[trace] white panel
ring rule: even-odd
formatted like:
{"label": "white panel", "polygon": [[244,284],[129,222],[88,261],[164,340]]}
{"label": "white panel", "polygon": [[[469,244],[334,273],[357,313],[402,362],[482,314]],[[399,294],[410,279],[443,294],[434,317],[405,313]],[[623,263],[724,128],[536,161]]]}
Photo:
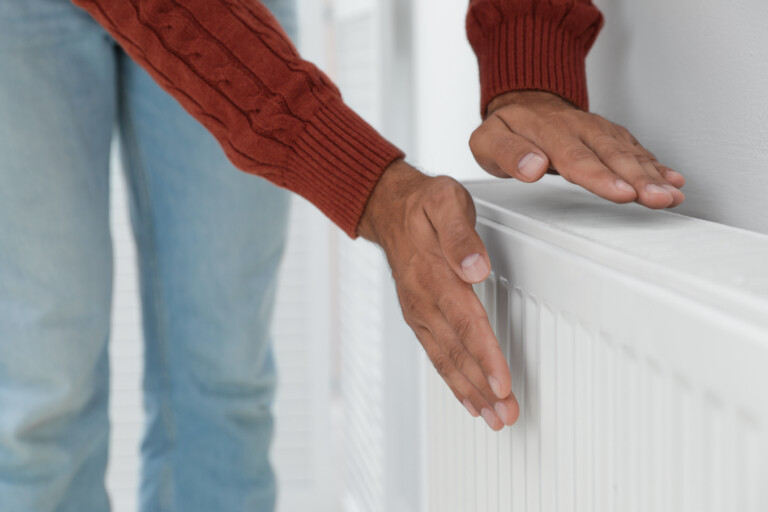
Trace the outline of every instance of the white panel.
{"label": "white panel", "polygon": [[383,344],[382,289],[386,275],[384,263],[378,249],[371,244],[361,243],[356,244],[344,238],[341,245],[340,277],[341,377],[344,408],[343,443],[344,457],[344,504],[347,511],[383,512],[385,499],[384,408]]}
{"label": "white panel", "polygon": [[[385,268],[381,256],[375,247],[364,242],[354,243],[344,237],[339,242],[340,371],[343,411],[342,455],[343,463],[343,479],[342,496],[344,509],[349,512],[384,512],[385,490],[384,429],[383,420],[384,404],[382,292],[384,284]],[[375,125],[379,124],[382,101],[379,86],[380,53],[377,44],[379,21],[377,2],[352,2],[343,0],[335,3],[336,64],[334,77],[349,105],[366,120]]]}
{"label": "white panel", "polygon": [[[495,273],[477,290],[497,328],[501,344],[508,343],[500,316],[506,309],[512,338],[509,361],[513,374],[513,390],[520,399],[521,416],[517,425],[494,434],[479,420],[473,420],[476,431],[466,436],[456,411],[466,413],[432,370],[427,400],[439,402],[430,407],[426,430],[442,427],[443,432],[429,444],[430,510],[443,512],[472,510],[533,511],[762,511],[768,509],[768,372],[768,270],[768,237],[663,212],[652,212],[636,205],[614,206],[570,187],[543,183],[534,188],[521,183],[470,184],[478,205],[479,229],[491,256]],[[475,474],[460,481],[448,478],[454,460],[470,460]],[[462,493],[476,496],[469,504],[443,500],[448,485],[464,487]],[[512,495],[497,502],[496,489]],[[498,456],[511,458],[509,464],[500,464]],[[436,468],[436,459],[450,466]]]}
{"label": "white panel", "polygon": [[[420,500],[419,477],[422,461],[418,426],[420,389],[419,346],[402,318],[387,264],[380,249],[363,241],[353,242],[344,237],[339,242],[339,315],[341,366],[340,376],[343,410],[342,444],[344,509],[350,512],[371,512],[382,511],[417,512]],[[408,144],[408,84],[395,83],[406,78],[393,75],[392,70],[403,66],[403,39],[398,37],[395,24],[408,18],[400,11],[395,12],[394,3],[377,0],[336,0],[333,26],[336,42],[334,77],[347,103],[376,128],[400,143]]]}
{"label": "white panel", "polygon": [[106,483],[114,512],[135,512],[138,507],[138,494],[140,461],[139,450],[144,421],[142,385],[143,361],[143,345],[136,261],[136,249],[129,221],[127,200],[124,181],[116,151],[113,151],[111,165],[110,225],[112,236],[114,260],[114,283],[109,354],[111,377],[109,404],[109,414],[111,425],[111,433]]}
{"label": "white panel", "polygon": [[274,412],[276,419],[276,435],[272,450],[272,458],[278,478],[278,511],[290,512],[296,510],[331,511],[335,506],[332,438],[331,423],[331,366],[329,276],[329,240],[330,224],[313,206],[297,196],[293,196],[291,218],[286,254],[281,267],[273,329],[273,335],[279,382]]}
{"label": "white panel", "polygon": [[420,0],[413,3],[415,20],[413,25],[415,85],[416,151],[411,156],[416,164],[434,173],[445,174],[462,179],[481,178],[486,174],[476,166],[468,144],[471,133],[480,123],[480,92],[477,61],[465,34],[465,18],[469,2],[465,0]]}

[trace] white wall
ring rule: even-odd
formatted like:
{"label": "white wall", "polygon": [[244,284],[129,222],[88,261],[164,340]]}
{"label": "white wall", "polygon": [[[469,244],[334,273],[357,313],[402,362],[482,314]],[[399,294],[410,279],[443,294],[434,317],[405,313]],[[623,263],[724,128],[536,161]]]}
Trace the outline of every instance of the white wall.
{"label": "white wall", "polygon": [[[388,267],[382,251],[374,245],[362,240],[352,241],[342,234],[338,244],[338,278],[333,284],[338,290],[338,313],[340,369],[338,374],[343,415],[340,427],[343,510],[347,512],[377,512],[384,511],[415,512],[420,510],[419,439],[420,384],[419,359],[422,352],[417,341],[403,320]],[[408,0],[333,0],[333,48],[327,69],[341,90],[346,102],[384,135],[406,151],[412,147],[412,111],[411,48],[409,33],[411,5]]]}
{"label": "white wall", "polygon": [[[768,234],[768,208],[763,207],[768,190],[768,4],[762,0],[720,2],[713,0],[594,0],[606,16],[606,25],[588,59],[588,77],[592,110],[626,126],[664,162],[684,173],[689,181],[685,189],[688,199],[678,212]],[[467,0],[420,0],[415,3],[416,107],[416,149],[412,159],[430,171],[445,173],[461,178],[484,178],[476,166],[467,147],[468,136],[479,121],[478,108],[477,66],[463,29]]]}
{"label": "white wall", "polygon": [[663,161],[684,173],[688,179],[686,203],[679,208],[679,212],[743,228],[768,233],[768,210],[765,206],[768,193],[768,4],[763,0],[724,2],[713,0],[595,0],[606,16],[606,25],[587,63],[592,109],[626,126]]}
{"label": "white wall", "polygon": [[467,0],[418,0],[413,3],[414,14],[413,35],[414,46],[415,98],[415,151],[409,156],[413,163],[428,172],[436,174],[447,174],[459,179],[482,179],[488,177],[475,163],[468,146],[469,135],[480,122],[479,103],[479,83],[476,58],[466,38],[464,22],[468,4]]}

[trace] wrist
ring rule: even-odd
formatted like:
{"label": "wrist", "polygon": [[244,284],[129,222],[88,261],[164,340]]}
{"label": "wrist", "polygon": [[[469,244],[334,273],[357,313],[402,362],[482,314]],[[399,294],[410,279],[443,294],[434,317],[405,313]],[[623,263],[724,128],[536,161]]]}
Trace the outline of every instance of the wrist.
{"label": "wrist", "polygon": [[358,226],[358,235],[382,246],[386,245],[388,228],[397,223],[405,214],[406,205],[409,197],[422,181],[429,178],[428,177],[401,159],[393,163],[385,170],[374,189],[364,211]]}
{"label": "wrist", "polygon": [[504,93],[494,97],[488,105],[487,112],[487,116],[489,116],[499,109],[511,105],[541,105],[559,109],[572,109],[577,108],[576,106],[556,94],[550,92],[537,90],[517,90]]}

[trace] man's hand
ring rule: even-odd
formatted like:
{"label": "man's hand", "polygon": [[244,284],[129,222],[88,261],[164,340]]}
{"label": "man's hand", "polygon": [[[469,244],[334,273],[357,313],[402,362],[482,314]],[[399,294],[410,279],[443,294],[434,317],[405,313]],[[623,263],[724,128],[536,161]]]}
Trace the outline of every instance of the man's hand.
{"label": "man's hand", "polygon": [[601,197],[619,203],[635,201],[647,207],[656,209],[678,206],[686,197],[678,190],[686,182],[681,174],[663,165],[632,136],[628,130],[597,115],[582,111],[554,94],[535,91],[518,91],[497,96],[489,105],[487,118],[471,137],[470,147],[478,163],[489,173],[498,177],[513,177],[525,182],[537,182],[551,167],[568,181],[579,185]]}
{"label": "man's hand", "polygon": [[359,226],[360,235],[382,246],[391,267],[404,317],[415,333],[435,367],[457,398],[474,417],[481,415],[492,429],[499,430],[505,425],[512,425],[518,417],[519,406],[511,391],[510,371],[489,323],[488,318],[471,285],[487,278],[490,272],[490,262],[486,249],[474,228],[476,215],[471,196],[459,183],[449,177],[428,177],[400,160],[387,169],[375,189]]}

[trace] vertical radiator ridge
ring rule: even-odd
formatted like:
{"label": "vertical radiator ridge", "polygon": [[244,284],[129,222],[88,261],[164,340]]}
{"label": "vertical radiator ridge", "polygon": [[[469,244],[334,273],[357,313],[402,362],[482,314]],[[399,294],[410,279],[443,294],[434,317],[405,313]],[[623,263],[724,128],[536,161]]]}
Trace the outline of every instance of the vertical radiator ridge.
{"label": "vertical radiator ridge", "polygon": [[426,449],[430,511],[555,512],[768,511],[768,343],[768,237],[674,214],[647,210],[637,205],[613,205],[568,186],[552,183],[529,184],[495,182],[469,184],[478,206],[478,230],[490,253],[493,269],[490,278],[476,287],[512,371],[512,387],[522,409],[517,425],[495,433],[468,415],[434,371],[428,371],[426,391],[428,443]]}

